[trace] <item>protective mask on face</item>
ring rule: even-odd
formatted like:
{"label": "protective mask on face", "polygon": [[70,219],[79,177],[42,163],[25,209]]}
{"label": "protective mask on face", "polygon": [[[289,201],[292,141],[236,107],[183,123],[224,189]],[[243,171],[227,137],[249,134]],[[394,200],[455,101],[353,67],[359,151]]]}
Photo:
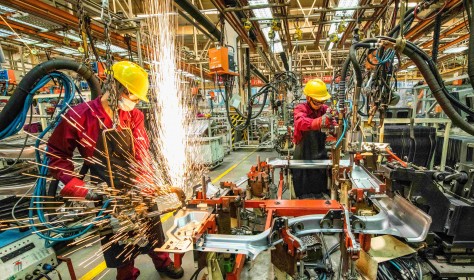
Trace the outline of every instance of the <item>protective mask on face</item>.
{"label": "protective mask on face", "polygon": [[120,110],[125,111],[131,111],[135,108],[136,104],[136,103],[126,98],[124,98],[122,97],[118,102],[118,106]]}

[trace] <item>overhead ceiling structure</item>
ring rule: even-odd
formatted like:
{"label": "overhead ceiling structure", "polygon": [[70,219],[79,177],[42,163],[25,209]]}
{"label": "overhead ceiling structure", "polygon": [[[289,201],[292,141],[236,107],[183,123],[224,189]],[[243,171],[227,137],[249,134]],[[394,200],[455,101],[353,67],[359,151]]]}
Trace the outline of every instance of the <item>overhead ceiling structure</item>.
{"label": "overhead ceiling structure", "polygon": [[[190,73],[200,75],[202,70],[207,73],[207,52],[226,30],[220,30],[219,22],[222,18],[226,23],[225,28],[234,29],[242,42],[241,46],[250,48],[253,73],[259,76],[267,76],[274,72],[287,70],[291,67],[305,75],[314,75],[318,76],[331,75],[336,68],[341,65],[353,40],[354,32],[358,30],[361,37],[366,37],[384,34],[398,22],[399,12],[395,7],[400,0],[178,0],[175,3],[177,10],[179,28],[176,35],[184,45],[182,56]],[[0,38],[3,43],[21,46],[25,44],[35,48],[55,51],[64,55],[80,55],[77,51],[80,40],[78,33],[79,22],[76,9],[77,0],[3,0],[0,6]],[[146,14],[143,5],[144,1],[132,0],[109,0],[113,23],[111,36],[113,53],[118,57],[128,56],[128,47],[125,41],[125,33],[131,36],[131,48],[135,59],[139,49],[136,33],[142,20],[150,15]],[[468,37],[467,18],[460,17],[464,8],[461,0],[453,0],[448,2],[443,14],[440,41],[440,63],[452,64],[452,53],[458,51],[463,52]],[[433,42],[432,31],[434,27],[434,20],[415,20],[406,37],[429,53]],[[104,54],[104,29],[100,19],[102,0],[82,0],[86,12],[92,19],[91,30],[99,52]],[[413,71],[410,62],[402,60],[401,70]],[[298,40],[294,39],[296,30],[302,30],[302,38]],[[247,21],[251,22],[252,30],[246,31],[243,24]],[[415,7],[419,0],[408,0],[409,7]],[[10,28],[22,36],[18,38]],[[274,29],[274,37],[270,35]]]}

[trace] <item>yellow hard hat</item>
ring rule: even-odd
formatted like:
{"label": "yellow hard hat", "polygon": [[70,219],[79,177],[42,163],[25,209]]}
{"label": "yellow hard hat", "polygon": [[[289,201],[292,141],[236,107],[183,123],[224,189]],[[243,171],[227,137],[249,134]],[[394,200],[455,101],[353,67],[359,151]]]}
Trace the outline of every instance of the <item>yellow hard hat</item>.
{"label": "yellow hard hat", "polygon": [[312,79],[307,82],[307,83],[303,91],[306,96],[314,99],[318,101],[325,101],[331,98],[331,96],[328,92],[326,85],[321,79]]}
{"label": "yellow hard hat", "polygon": [[114,78],[122,84],[129,92],[137,97],[141,100],[145,102],[149,102],[147,94],[149,87],[148,73],[144,69],[138,65],[132,62],[128,61],[122,61],[115,63],[112,67]]}

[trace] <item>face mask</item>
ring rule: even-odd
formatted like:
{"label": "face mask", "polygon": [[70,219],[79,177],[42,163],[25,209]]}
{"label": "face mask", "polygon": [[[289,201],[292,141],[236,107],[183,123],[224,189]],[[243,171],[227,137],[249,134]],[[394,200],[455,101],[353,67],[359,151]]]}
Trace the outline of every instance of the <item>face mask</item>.
{"label": "face mask", "polygon": [[120,110],[125,111],[132,111],[135,107],[136,103],[126,98],[124,98],[122,97],[118,102],[118,106]]}

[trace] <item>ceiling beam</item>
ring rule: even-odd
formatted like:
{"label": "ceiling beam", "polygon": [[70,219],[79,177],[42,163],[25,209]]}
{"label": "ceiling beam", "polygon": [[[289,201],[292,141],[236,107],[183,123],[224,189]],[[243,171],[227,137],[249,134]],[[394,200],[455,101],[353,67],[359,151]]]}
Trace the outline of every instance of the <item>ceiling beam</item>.
{"label": "ceiling beam", "polygon": [[[357,24],[357,23],[355,20],[354,22],[350,22],[339,43],[338,42],[339,48],[342,48],[343,44],[345,43],[349,36],[353,31]],[[360,9],[362,10],[358,10],[354,13],[353,18],[354,19],[362,18],[363,15],[365,11],[365,9]],[[371,0],[361,0],[363,1],[359,4],[362,6],[364,6],[368,4]]]}
{"label": "ceiling beam", "polygon": [[[449,29],[441,34],[439,38],[440,40],[454,33],[467,26],[468,22],[468,20],[466,20],[462,22]],[[421,45],[421,48],[427,48],[433,45],[433,40],[429,40]]]}
{"label": "ceiling beam", "polygon": [[[434,26],[434,20],[427,20],[419,22],[417,25],[414,26],[407,32],[406,37],[407,39],[412,41],[417,39],[419,38],[431,28]],[[462,0],[451,0],[453,1],[449,1],[443,13],[449,12],[450,10],[451,9],[462,3]],[[453,17],[445,17],[442,22],[445,22],[451,18]]]}
{"label": "ceiling beam", "polygon": [[366,34],[367,34],[367,32],[373,24],[379,20],[386,11],[393,1],[394,0],[390,0],[390,2],[387,1],[389,0],[383,0],[381,4],[382,7],[378,8],[374,13],[372,16],[375,19],[372,21],[368,21],[363,28],[363,33]]}
{"label": "ceiling beam", "polygon": [[[78,29],[79,21],[77,17],[66,11],[57,8],[44,2],[37,0],[2,0],[2,4],[33,15],[41,17],[55,23],[77,31]],[[127,47],[124,36],[114,32],[110,32],[111,42],[126,49]],[[104,28],[94,23],[91,23],[91,29],[95,37],[103,39],[104,37]],[[136,52],[137,45],[135,41],[132,41],[132,47]]]}
{"label": "ceiling beam", "polygon": [[[315,42],[319,44],[320,39],[321,41],[321,35],[322,37],[323,30],[322,30],[324,25],[322,22],[324,21],[326,16],[326,12],[321,12],[320,21],[322,23],[319,23],[318,28],[317,34]],[[328,9],[329,0],[323,0],[323,7],[324,9]]]}
{"label": "ceiling beam", "polygon": [[221,0],[211,0],[212,4],[214,5],[236,32],[240,37],[242,40],[246,42],[252,51],[255,51],[256,46],[254,42],[250,39],[247,33],[243,28],[243,26],[240,22],[240,19],[237,19],[235,15],[232,13],[225,13],[225,3]]}

